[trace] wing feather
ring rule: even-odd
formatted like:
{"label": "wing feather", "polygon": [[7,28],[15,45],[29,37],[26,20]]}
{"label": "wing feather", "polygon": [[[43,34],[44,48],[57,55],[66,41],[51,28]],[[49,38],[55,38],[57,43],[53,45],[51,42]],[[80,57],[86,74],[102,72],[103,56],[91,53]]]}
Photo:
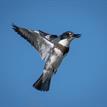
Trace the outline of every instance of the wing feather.
{"label": "wing feather", "polygon": [[50,53],[54,45],[53,43],[52,43],[47,39],[41,35],[40,35],[39,31],[35,31],[26,29],[25,28],[21,28],[15,25],[12,25],[14,30],[15,31],[25,39],[35,48],[36,48],[36,49],[39,53],[42,59],[45,60],[46,60]]}

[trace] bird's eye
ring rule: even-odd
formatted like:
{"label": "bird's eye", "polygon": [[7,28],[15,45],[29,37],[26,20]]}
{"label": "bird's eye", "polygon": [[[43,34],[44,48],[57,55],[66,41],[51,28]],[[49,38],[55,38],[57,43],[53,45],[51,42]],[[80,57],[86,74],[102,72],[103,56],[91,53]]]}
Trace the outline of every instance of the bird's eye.
{"label": "bird's eye", "polygon": [[68,35],[69,35],[69,32],[65,33]]}
{"label": "bird's eye", "polygon": [[69,32],[65,35],[69,36],[72,35],[72,34],[73,33]]}
{"label": "bird's eye", "polygon": [[68,36],[73,34],[71,32],[67,32],[66,35]]}
{"label": "bird's eye", "polygon": [[66,36],[70,35],[69,34],[68,31],[65,35]]}

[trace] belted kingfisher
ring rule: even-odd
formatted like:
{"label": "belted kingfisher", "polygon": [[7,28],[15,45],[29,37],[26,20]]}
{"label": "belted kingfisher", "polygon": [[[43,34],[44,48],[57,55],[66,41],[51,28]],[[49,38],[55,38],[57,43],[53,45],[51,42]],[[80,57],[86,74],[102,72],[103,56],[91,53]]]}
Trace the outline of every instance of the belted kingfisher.
{"label": "belted kingfisher", "polygon": [[41,57],[45,62],[44,69],[42,74],[39,78],[33,85],[33,87],[37,89],[37,90],[44,91],[48,91],[50,87],[51,77],[52,79],[53,74],[55,74],[65,55],[68,53],[70,44],[73,39],[81,37],[80,36],[80,34],[74,34],[73,32],[69,31],[63,33],[59,36],[55,35],[51,35],[47,33],[40,30],[27,30],[29,29],[19,27],[15,25],[12,25],[14,30],[15,31],[30,43],[39,53]]}

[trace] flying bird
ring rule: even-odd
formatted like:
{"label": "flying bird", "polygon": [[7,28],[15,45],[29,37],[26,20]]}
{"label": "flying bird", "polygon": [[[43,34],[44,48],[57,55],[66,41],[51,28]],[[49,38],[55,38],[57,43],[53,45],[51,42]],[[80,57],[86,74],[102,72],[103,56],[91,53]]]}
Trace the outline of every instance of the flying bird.
{"label": "flying bird", "polygon": [[37,89],[37,90],[44,91],[48,91],[50,87],[51,77],[52,79],[53,74],[55,74],[64,57],[66,56],[69,51],[69,49],[71,41],[75,39],[75,38],[79,38],[80,36],[80,34],[74,34],[73,32],[69,31],[67,31],[58,36],[56,35],[52,35],[46,32],[39,30],[30,30],[25,28],[19,27],[15,25],[12,25],[12,26],[14,30],[15,31],[22,37],[25,39],[37,50],[41,57],[44,61],[45,63],[44,67],[43,72],[39,78],[33,85],[33,87]]}

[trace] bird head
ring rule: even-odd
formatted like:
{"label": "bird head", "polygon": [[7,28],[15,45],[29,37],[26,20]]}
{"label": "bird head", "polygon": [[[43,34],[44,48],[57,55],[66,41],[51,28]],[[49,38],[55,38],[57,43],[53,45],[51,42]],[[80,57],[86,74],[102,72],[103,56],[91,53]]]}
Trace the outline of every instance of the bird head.
{"label": "bird head", "polygon": [[64,46],[68,47],[71,41],[76,38],[79,38],[81,34],[76,34],[70,31],[66,31],[68,32],[64,32],[61,36],[60,34],[60,39],[59,44],[60,44]]}

